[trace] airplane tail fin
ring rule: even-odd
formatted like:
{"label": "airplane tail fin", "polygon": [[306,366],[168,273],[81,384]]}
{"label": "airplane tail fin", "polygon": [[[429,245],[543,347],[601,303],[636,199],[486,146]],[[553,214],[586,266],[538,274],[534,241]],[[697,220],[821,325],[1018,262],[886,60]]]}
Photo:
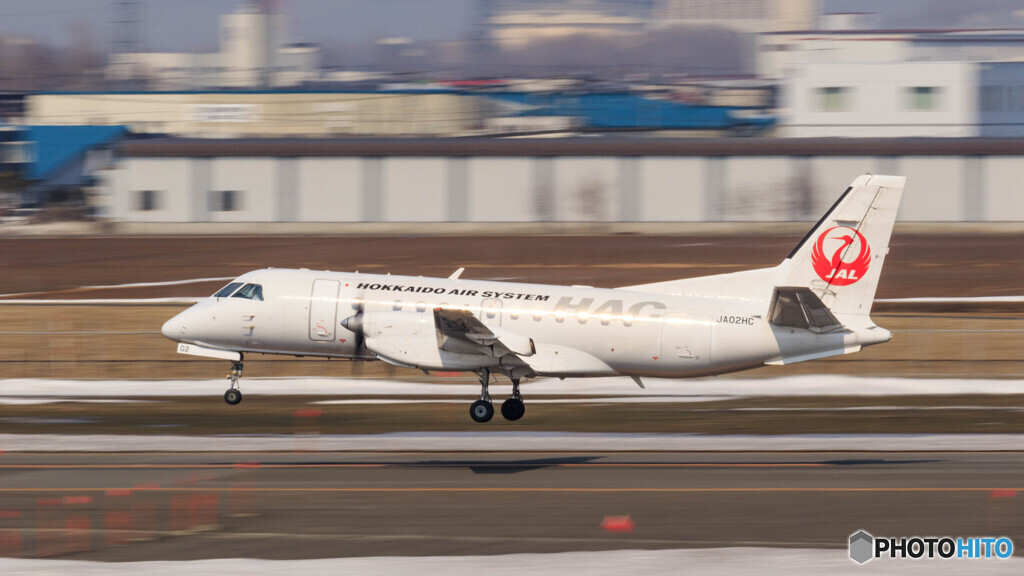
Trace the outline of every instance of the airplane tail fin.
{"label": "airplane tail fin", "polygon": [[841,325],[834,315],[869,314],[889,245],[891,235],[906,179],[901,176],[883,176],[866,174],[857,178],[831,208],[794,249],[779,268],[770,317],[775,324],[790,325],[784,316],[802,316],[813,330],[824,331]]}

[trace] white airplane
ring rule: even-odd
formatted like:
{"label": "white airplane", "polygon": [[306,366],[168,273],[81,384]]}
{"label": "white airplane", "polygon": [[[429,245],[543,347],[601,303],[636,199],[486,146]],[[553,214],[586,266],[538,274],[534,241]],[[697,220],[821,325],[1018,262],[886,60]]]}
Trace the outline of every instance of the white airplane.
{"label": "white airplane", "polygon": [[900,176],[859,176],[781,264],[771,268],[610,289],[460,279],[461,268],[446,279],[291,269],[267,269],[248,272],[163,324],[162,334],[179,343],[177,352],[232,361],[225,401],[233,406],[243,399],[238,386],[245,353],[379,360],[425,371],[473,371],[479,376],[482,391],[469,412],[476,422],[488,422],[494,413],[488,386],[494,373],[504,374],[512,381],[512,394],[500,408],[505,419],[518,420],[526,411],[519,388],[522,378],[629,375],[642,388],[642,376],[666,378],[707,376],[768,365],[782,365],[856,352],[863,347],[889,341],[892,333],[876,325],[869,316],[906,178]]}

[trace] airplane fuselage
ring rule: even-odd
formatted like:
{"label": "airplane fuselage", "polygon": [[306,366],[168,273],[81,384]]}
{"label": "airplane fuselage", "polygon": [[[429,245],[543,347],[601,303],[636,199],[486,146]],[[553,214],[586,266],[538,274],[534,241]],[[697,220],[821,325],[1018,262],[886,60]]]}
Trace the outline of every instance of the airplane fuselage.
{"label": "airplane fuselage", "polygon": [[[260,299],[233,296],[207,298],[166,323],[163,334],[185,346],[250,353],[370,359],[379,358],[394,364],[427,370],[460,370],[501,369],[498,358],[460,347],[454,340],[444,345],[435,325],[434,309],[467,310],[507,343],[521,342],[517,357],[529,366],[530,375],[563,377],[625,375],[669,377],[690,377],[734,371],[822,352],[822,357],[889,340],[889,332],[875,327],[865,315],[863,327],[851,325],[837,334],[819,334],[767,322],[771,291],[732,295],[719,293],[676,295],[632,290],[400,276],[285,269],[251,271],[234,282],[260,286]],[[362,319],[358,329],[350,329],[356,314]]]}

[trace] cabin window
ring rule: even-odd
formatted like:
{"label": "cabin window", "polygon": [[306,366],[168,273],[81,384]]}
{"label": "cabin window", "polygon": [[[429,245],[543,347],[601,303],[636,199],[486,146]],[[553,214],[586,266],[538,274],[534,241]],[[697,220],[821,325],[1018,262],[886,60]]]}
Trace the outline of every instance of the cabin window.
{"label": "cabin window", "polygon": [[231,297],[242,298],[253,300],[263,301],[263,290],[261,285],[257,284],[246,284]]}
{"label": "cabin window", "polygon": [[403,301],[399,300],[395,300],[393,303],[393,311],[401,311],[403,307]]}
{"label": "cabin window", "polygon": [[416,308],[417,312],[422,312],[426,311],[427,304],[423,301],[419,301],[418,303],[417,301]]}
{"label": "cabin window", "polygon": [[213,297],[217,298],[226,297],[230,296],[233,293],[243,284],[236,282],[234,283],[230,283],[214,294]]}

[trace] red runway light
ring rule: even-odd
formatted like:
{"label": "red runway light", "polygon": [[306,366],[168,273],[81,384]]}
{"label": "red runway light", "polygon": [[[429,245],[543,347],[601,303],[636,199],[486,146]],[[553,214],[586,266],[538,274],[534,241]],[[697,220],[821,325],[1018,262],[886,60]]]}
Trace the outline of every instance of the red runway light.
{"label": "red runway light", "polygon": [[630,516],[605,516],[601,524],[601,528],[610,532],[630,532],[634,530],[635,525]]}

